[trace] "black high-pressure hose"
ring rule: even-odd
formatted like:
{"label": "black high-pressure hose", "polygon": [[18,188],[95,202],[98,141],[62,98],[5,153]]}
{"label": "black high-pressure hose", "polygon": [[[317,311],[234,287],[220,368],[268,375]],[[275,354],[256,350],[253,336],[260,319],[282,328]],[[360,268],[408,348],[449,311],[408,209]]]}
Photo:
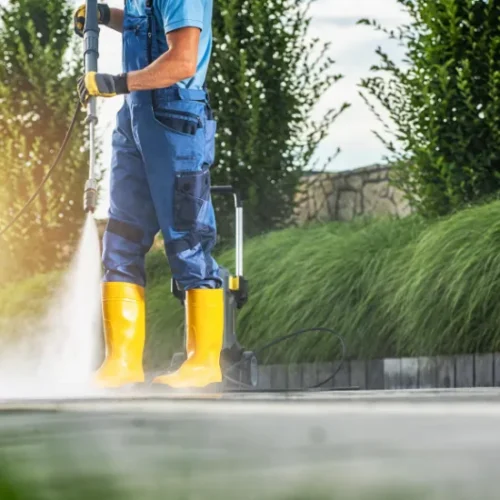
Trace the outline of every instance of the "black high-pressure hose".
{"label": "black high-pressure hose", "polygon": [[39,194],[51,176],[54,170],[58,165],[65,151],[77,121],[81,106],[80,101],[78,101],[78,104],[75,110],[72,120],[64,138],[58,153],[53,163],[45,175],[40,184],[18,213],[16,214],[6,226],[0,230],[0,237],[4,235],[22,216],[28,209]]}
{"label": "black high-pressure hose", "polygon": [[319,389],[329,382],[333,380],[342,367],[345,359],[346,349],[345,343],[341,335],[331,329],[323,327],[316,327],[312,328],[302,329],[297,331],[277,338],[257,350],[255,354],[258,355],[276,345],[291,339],[310,333],[321,332],[330,334],[338,338],[342,349],[341,359],[336,369],[329,377],[311,387],[306,388],[309,390]]}
{"label": "black high-pressure hose", "polygon": [[[341,335],[331,329],[322,327],[315,327],[313,328],[302,329],[292,333],[278,337],[256,350],[254,354],[257,357],[265,351],[285,341],[299,337],[309,333],[318,332],[327,333],[337,337],[340,343],[342,352],[341,359],[338,365],[329,377],[310,387],[305,387],[298,389],[288,391],[288,392],[309,391],[323,391],[322,387],[334,379],[344,364],[346,352],[346,348],[345,343]],[[255,390],[255,387],[240,381],[234,379],[225,373],[224,377],[227,381],[238,386],[239,390]],[[245,360],[240,360],[228,367],[226,371],[230,371],[238,367]],[[262,391],[259,389],[260,392],[283,392],[282,390],[276,389],[277,390],[269,389]]]}

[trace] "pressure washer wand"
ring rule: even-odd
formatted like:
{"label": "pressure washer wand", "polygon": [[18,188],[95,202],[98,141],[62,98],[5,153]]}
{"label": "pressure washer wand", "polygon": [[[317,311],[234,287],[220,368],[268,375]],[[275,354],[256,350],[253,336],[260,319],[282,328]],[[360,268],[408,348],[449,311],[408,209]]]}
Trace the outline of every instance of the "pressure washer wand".
{"label": "pressure washer wand", "polygon": [[[89,126],[89,147],[90,151],[89,164],[89,178],[85,184],[84,199],[84,211],[94,213],[97,205],[96,155],[95,136],[95,131],[97,122],[96,97],[91,97],[88,104],[87,113],[87,122]],[[99,41],[98,12],[97,0],[86,0],[86,13],[84,33],[84,53],[85,73],[92,71],[97,72],[98,68],[98,61],[99,53],[98,49]]]}

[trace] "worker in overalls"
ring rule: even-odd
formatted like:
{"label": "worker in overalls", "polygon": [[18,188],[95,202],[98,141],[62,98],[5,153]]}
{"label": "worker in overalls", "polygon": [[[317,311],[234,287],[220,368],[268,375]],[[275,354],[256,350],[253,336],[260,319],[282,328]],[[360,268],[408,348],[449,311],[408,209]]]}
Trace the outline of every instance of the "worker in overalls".
{"label": "worker in overalls", "polygon": [[[106,359],[96,374],[96,382],[102,387],[115,387],[144,382],[143,355],[145,340],[145,256],[151,247],[156,234],[161,230],[172,275],[186,295],[186,343],[187,359],[178,371],[158,377],[153,382],[176,388],[204,387],[222,381],[219,359],[223,341],[223,290],[218,267],[211,254],[216,238],[215,217],[210,195],[210,168],[214,161],[215,124],[205,88],[205,80],[212,47],[212,0],[126,0],[124,10],[111,8],[105,4],[98,4],[99,23],[123,33],[123,74],[88,73],[79,81],[79,95],[84,104],[90,96],[111,97],[121,94],[125,96],[112,137],[112,152],[109,219],[103,241],[103,263],[105,271],[102,286],[102,298],[106,351]],[[83,36],[85,9],[83,5],[75,11],[74,24],[76,33]]]}

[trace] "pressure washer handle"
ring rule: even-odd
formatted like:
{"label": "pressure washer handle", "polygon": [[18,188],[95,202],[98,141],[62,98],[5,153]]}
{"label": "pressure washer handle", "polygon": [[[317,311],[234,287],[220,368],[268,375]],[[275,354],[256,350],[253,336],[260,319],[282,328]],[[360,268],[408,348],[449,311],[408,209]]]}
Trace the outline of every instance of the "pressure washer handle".
{"label": "pressure washer handle", "polygon": [[236,227],[235,236],[236,272],[236,276],[241,277],[243,276],[243,207],[240,192],[233,187],[228,185],[226,186],[214,186],[210,189],[212,194],[231,195],[233,196],[235,205],[235,223]]}
{"label": "pressure washer handle", "polygon": [[[88,213],[95,211],[97,203],[96,159],[96,147],[95,130],[97,122],[97,116],[96,97],[89,98],[87,113],[87,122],[89,126],[89,177],[85,186],[84,197],[84,211]],[[86,11],[84,31],[84,52],[85,72],[97,72],[98,68],[99,48],[98,4],[97,0],[86,0]]]}
{"label": "pressure washer handle", "polygon": [[86,72],[93,71],[97,71],[98,67],[98,61],[99,53],[98,46],[99,36],[98,13],[98,4],[97,0],[86,0],[86,7],[84,31],[84,52],[85,68]]}

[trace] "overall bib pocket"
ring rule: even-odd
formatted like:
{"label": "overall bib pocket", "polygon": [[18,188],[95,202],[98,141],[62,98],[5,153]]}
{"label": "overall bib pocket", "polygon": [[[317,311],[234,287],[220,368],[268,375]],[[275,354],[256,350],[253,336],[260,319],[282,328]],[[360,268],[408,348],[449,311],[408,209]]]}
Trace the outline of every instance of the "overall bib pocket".
{"label": "overall bib pocket", "polygon": [[122,39],[123,47],[123,59],[122,63],[125,71],[130,71],[139,70],[145,67],[149,64],[147,45],[147,37],[148,23],[146,17],[137,17],[127,16],[124,22]]}
{"label": "overall bib pocket", "polygon": [[189,231],[194,229],[197,224],[199,214],[205,203],[208,203],[210,199],[210,188],[211,186],[209,169],[200,171],[180,171],[176,173],[174,189],[174,228],[179,231]]}

